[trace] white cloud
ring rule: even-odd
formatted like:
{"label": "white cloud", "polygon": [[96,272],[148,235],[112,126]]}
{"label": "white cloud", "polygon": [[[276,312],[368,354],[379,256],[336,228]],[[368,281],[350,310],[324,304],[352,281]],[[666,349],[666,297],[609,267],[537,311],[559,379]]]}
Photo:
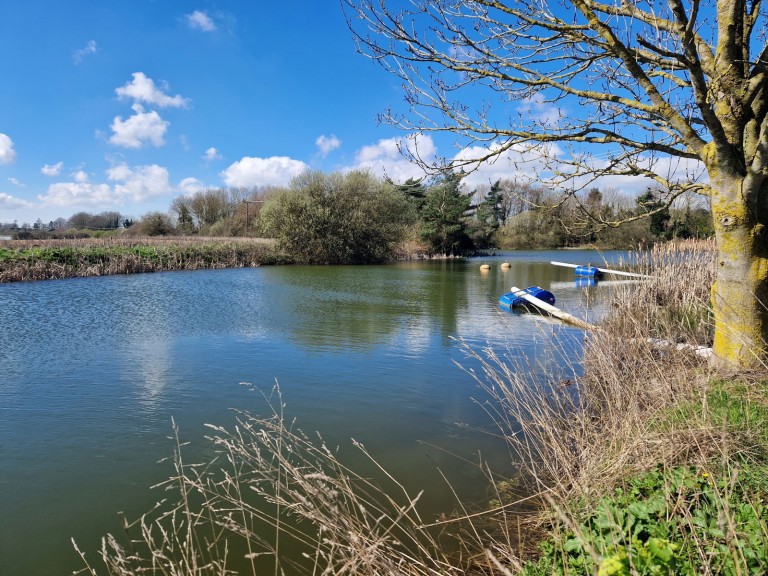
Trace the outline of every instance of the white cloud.
{"label": "white cloud", "polygon": [[206,32],[210,32],[216,30],[216,23],[204,12],[196,9],[193,13],[186,16],[187,22],[192,29],[196,28]]}
{"label": "white cloud", "polygon": [[76,206],[87,207],[99,207],[118,206],[128,202],[140,203],[152,198],[169,194],[174,191],[169,182],[168,169],[155,165],[130,167],[124,163],[115,165],[107,170],[107,179],[114,182],[113,186],[107,183],[92,183],[87,173],[79,171],[72,175],[73,182],[61,182],[50,185],[46,194],[38,196],[45,206],[68,207]]}
{"label": "white cloud", "polygon": [[[707,183],[709,179],[704,166],[700,161],[691,159],[684,159],[668,156],[663,156],[656,158],[646,156],[636,159],[636,164],[645,169],[650,169],[663,178],[671,182],[687,182],[685,181]],[[641,176],[608,175],[601,177],[590,183],[586,177],[583,177],[577,182],[583,186],[586,181],[590,187],[595,186],[601,189],[608,188],[615,188],[626,193],[637,194],[644,192],[648,187],[653,187],[659,184],[654,180]],[[599,169],[608,166],[606,161],[597,161],[593,164]]]}
{"label": "white cloud", "polygon": [[169,174],[167,169],[155,164],[147,166],[128,167],[125,163],[107,169],[108,180],[120,182],[114,186],[115,195],[122,200],[129,200],[135,202],[142,202],[149,199],[169,194],[174,191],[169,182]]}
{"label": "white cloud", "polygon": [[112,165],[107,171],[107,176],[109,180],[115,181],[119,181],[128,179],[131,173],[131,170],[129,166],[123,162]]}
{"label": "white cloud", "polygon": [[329,137],[322,135],[317,138],[315,143],[318,148],[322,157],[326,157],[330,152],[339,148],[342,142],[333,134]]}
{"label": "white cloud", "polygon": [[45,164],[41,169],[41,173],[47,176],[52,177],[56,177],[60,175],[63,166],[63,162],[59,162],[52,165]]}
{"label": "white cloud", "polygon": [[204,184],[199,180],[193,177],[188,177],[181,180],[177,188],[186,194],[190,194],[202,189],[205,188]]}
{"label": "white cloud", "polygon": [[219,160],[223,158],[219,153],[216,148],[212,147],[206,150],[205,154],[203,155],[203,159],[210,162],[210,161]]}
{"label": "white cloud", "polygon": [[0,133],[0,164],[9,164],[14,162],[16,157],[16,153],[14,149],[14,144],[10,137],[3,133]]}
{"label": "white cloud", "polygon": [[133,80],[118,88],[115,91],[119,99],[124,99],[129,98],[135,101],[157,106],[162,108],[166,107],[185,108],[189,106],[189,100],[180,95],[170,96],[156,86],[153,80],[149,78],[142,72],[137,72],[132,74]]}
{"label": "white cloud", "polygon": [[18,187],[26,187],[26,185],[24,184],[16,178],[14,177],[9,177],[8,180],[10,183]]}
{"label": "white cloud", "polygon": [[431,137],[427,135],[413,135],[401,138],[392,138],[379,140],[376,144],[364,146],[356,153],[355,165],[346,169],[368,169],[381,176],[386,176],[396,182],[403,182],[410,178],[420,178],[425,176],[425,172],[420,166],[403,155],[403,151],[413,155],[428,163],[434,161],[437,150]]}
{"label": "white cloud", "polygon": [[[459,163],[466,162],[464,169],[468,174],[463,181],[469,186],[491,183],[499,179],[537,179],[550,173],[547,162],[552,158],[562,154],[562,150],[554,145],[540,145],[534,146],[518,145],[499,153],[497,157],[489,162],[478,163],[471,160],[485,156],[489,153],[489,149],[481,146],[472,146],[461,149],[451,160]],[[436,162],[438,150],[433,140],[428,134],[413,134],[407,137],[383,139],[374,144],[362,147],[357,153],[355,165],[345,169],[369,169],[377,174],[386,176],[396,182],[403,182],[409,178],[423,178],[426,173],[424,169],[407,157],[412,156],[418,158],[428,166]]]}
{"label": "white cloud", "polygon": [[[501,151],[498,144],[489,147],[469,146],[459,150],[451,160],[455,163],[465,163],[464,170],[468,173],[463,182],[469,187],[492,183],[500,179],[532,181],[556,188],[573,188],[597,186],[601,189],[615,188],[629,194],[636,194],[655,184],[653,180],[640,176],[602,176],[598,178],[583,174],[563,181],[562,175],[573,172],[568,165],[558,164],[558,159],[568,158],[566,151],[556,144],[533,144],[517,144],[506,150]],[[429,164],[437,158],[437,148],[429,135],[412,135],[408,137],[383,139],[374,144],[365,146],[357,151],[354,165],[346,167],[345,171],[355,169],[368,169],[381,176],[386,176],[397,182],[402,182],[410,178],[422,178],[425,174],[424,170],[401,153],[405,151]],[[666,157],[641,157],[635,162],[646,169],[652,167],[654,171],[671,181],[692,181],[707,182],[706,174],[701,163],[697,161]],[[609,165],[605,160],[592,159],[591,164],[596,172]],[[479,163],[472,160],[486,156],[493,151],[499,152],[491,160]],[[553,110],[545,111],[546,105],[540,110],[543,122],[546,117],[553,118]],[[532,101],[528,103],[534,108],[539,105]]]}
{"label": "white cloud", "polygon": [[361,163],[370,162],[375,162],[381,160],[395,160],[403,158],[403,152],[410,154],[428,162],[434,159],[437,149],[431,137],[427,135],[419,134],[414,134],[401,138],[392,138],[379,140],[375,145],[369,145],[360,149],[357,154],[357,161]]}
{"label": "white cloud", "polygon": [[77,50],[73,54],[73,59],[76,64],[79,64],[83,58],[89,55],[94,54],[98,51],[98,46],[95,40],[90,40],[85,47]]}
{"label": "white cloud", "polygon": [[[562,155],[562,151],[557,145],[551,144],[543,145],[539,144],[533,145],[517,144],[507,150],[499,151],[498,144],[489,148],[478,146],[470,146],[459,151],[453,158],[453,162],[467,163],[464,169],[468,174],[463,180],[469,186],[492,183],[501,179],[518,180],[532,180],[544,182],[552,173],[549,167],[555,159]],[[490,160],[480,163],[472,162],[473,159],[480,158],[493,151],[498,151],[497,155]]]}
{"label": "white cloud", "polygon": [[55,183],[49,186],[46,194],[38,197],[44,205],[60,207],[81,206],[107,206],[116,203],[108,184],[91,184],[85,174],[79,172],[74,182],[65,182]]}
{"label": "white cloud", "polygon": [[538,93],[532,97],[521,101],[517,108],[518,114],[523,118],[525,122],[533,122],[549,128],[556,127],[566,115],[562,109],[549,102],[545,101],[544,94]]}
{"label": "white cloud", "polygon": [[[561,189],[576,189],[596,187],[603,189],[614,188],[629,194],[638,194],[657,183],[653,180],[643,176],[613,175],[596,176],[600,170],[608,168],[610,164],[605,160],[597,158],[587,158],[583,160],[585,167],[581,174],[570,177],[563,176],[573,172],[573,166],[558,164],[558,158],[566,158],[565,150],[554,144],[538,144],[524,145],[520,144],[502,152],[492,161],[479,164],[469,164],[466,168],[470,173],[463,181],[469,185],[488,184],[500,179],[535,181],[549,187]],[[655,158],[645,156],[634,159],[638,166],[652,170],[672,182],[692,181],[707,182],[707,177],[703,166],[699,161],[662,156]],[[487,154],[490,149],[478,146],[464,148],[454,157],[454,161],[469,161]]]}
{"label": "white cloud", "polygon": [[287,184],[296,176],[307,170],[309,166],[303,162],[286,157],[271,157],[267,158],[245,157],[232,164],[220,174],[228,186],[241,187],[264,186],[273,185],[278,186]]}
{"label": "white cloud", "polygon": [[377,162],[381,160],[397,160],[401,158],[399,146],[400,139],[394,138],[379,140],[378,144],[368,145],[361,148],[356,154],[356,161],[360,164],[364,164],[370,162]]}
{"label": "white cloud", "polygon": [[186,135],[182,135],[180,136],[179,137],[179,141],[185,151],[187,151],[190,149],[189,145],[188,138]]}
{"label": "white cloud", "polygon": [[0,208],[6,209],[10,210],[23,208],[27,208],[32,206],[32,204],[26,201],[12,196],[6,193],[0,193]]}
{"label": "white cloud", "polygon": [[114,133],[109,139],[110,143],[119,146],[138,149],[146,143],[150,143],[157,147],[164,145],[164,136],[169,125],[168,121],[163,120],[156,111],[145,112],[141,105],[133,104],[134,114],[125,120],[120,116],[116,116],[111,126]]}

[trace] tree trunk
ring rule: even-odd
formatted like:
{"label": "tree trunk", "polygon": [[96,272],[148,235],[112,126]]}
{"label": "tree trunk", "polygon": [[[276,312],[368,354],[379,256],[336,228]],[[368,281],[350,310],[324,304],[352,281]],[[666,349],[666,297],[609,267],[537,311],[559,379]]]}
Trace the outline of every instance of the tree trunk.
{"label": "tree trunk", "polygon": [[720,179],[712,182],[712,207],[718,252],[716,281],[712,291],[712,302],[715,320],[714,353],[720,360],[741,368],[766,367],[768,344],[768,231],[765,227],[768,220],[764,207],[757,200],[761,195],[759,189],[750,190],[750,178],[733,177]]}

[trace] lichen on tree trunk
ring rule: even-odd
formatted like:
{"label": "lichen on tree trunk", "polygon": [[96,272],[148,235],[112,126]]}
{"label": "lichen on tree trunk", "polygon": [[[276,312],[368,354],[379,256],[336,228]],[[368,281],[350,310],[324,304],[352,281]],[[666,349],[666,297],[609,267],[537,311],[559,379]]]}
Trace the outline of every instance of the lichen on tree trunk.
{"label": "lichen on tree trunk", "polygon": [[765,228],[766,216],[756,203],[749,202],[749,198],[759,196],[745,189],[745,178],[729,178],[713,183],[712,208],[718,247],[717,274],[712,294],[715,323],[714,352],[721,361],[741,367],[765,367],[768,360],[768,241]]}

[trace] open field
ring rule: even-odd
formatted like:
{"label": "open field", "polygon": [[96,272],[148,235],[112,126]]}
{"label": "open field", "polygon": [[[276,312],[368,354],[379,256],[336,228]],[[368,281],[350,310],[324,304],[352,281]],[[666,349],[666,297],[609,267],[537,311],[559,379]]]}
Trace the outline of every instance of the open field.
{"label": "open field", "polygon": [[274,248],[274,242],[268,239],[193,237],[137,237],[132,238],[75,239],[65,240],[0,241],[0,282],[27,281],[108,275],[217,268],[248,267],[276,263],[280,258]]}

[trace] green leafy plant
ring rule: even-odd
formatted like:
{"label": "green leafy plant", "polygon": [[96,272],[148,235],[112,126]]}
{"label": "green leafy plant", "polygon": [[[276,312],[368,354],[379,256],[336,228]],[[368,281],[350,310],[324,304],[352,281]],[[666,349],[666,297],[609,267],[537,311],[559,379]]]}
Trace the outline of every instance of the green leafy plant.
{"label": "green leafy plant", "polygon": [[755,466],[743,462],[713,473],[694,467],[660,469],[630,481],[626,487],[617,489],[611,497],[602,499],[584,513],[579,523],[563,533],[562,538],[542,543],[540,559],[526,565],[522,573],[528,576],[542,576],[552,574],[588,575],[596,573],[601,576],[675,574],[764,574],[768,569],[768,507],[765,502],[766,493],[765,466]]}

